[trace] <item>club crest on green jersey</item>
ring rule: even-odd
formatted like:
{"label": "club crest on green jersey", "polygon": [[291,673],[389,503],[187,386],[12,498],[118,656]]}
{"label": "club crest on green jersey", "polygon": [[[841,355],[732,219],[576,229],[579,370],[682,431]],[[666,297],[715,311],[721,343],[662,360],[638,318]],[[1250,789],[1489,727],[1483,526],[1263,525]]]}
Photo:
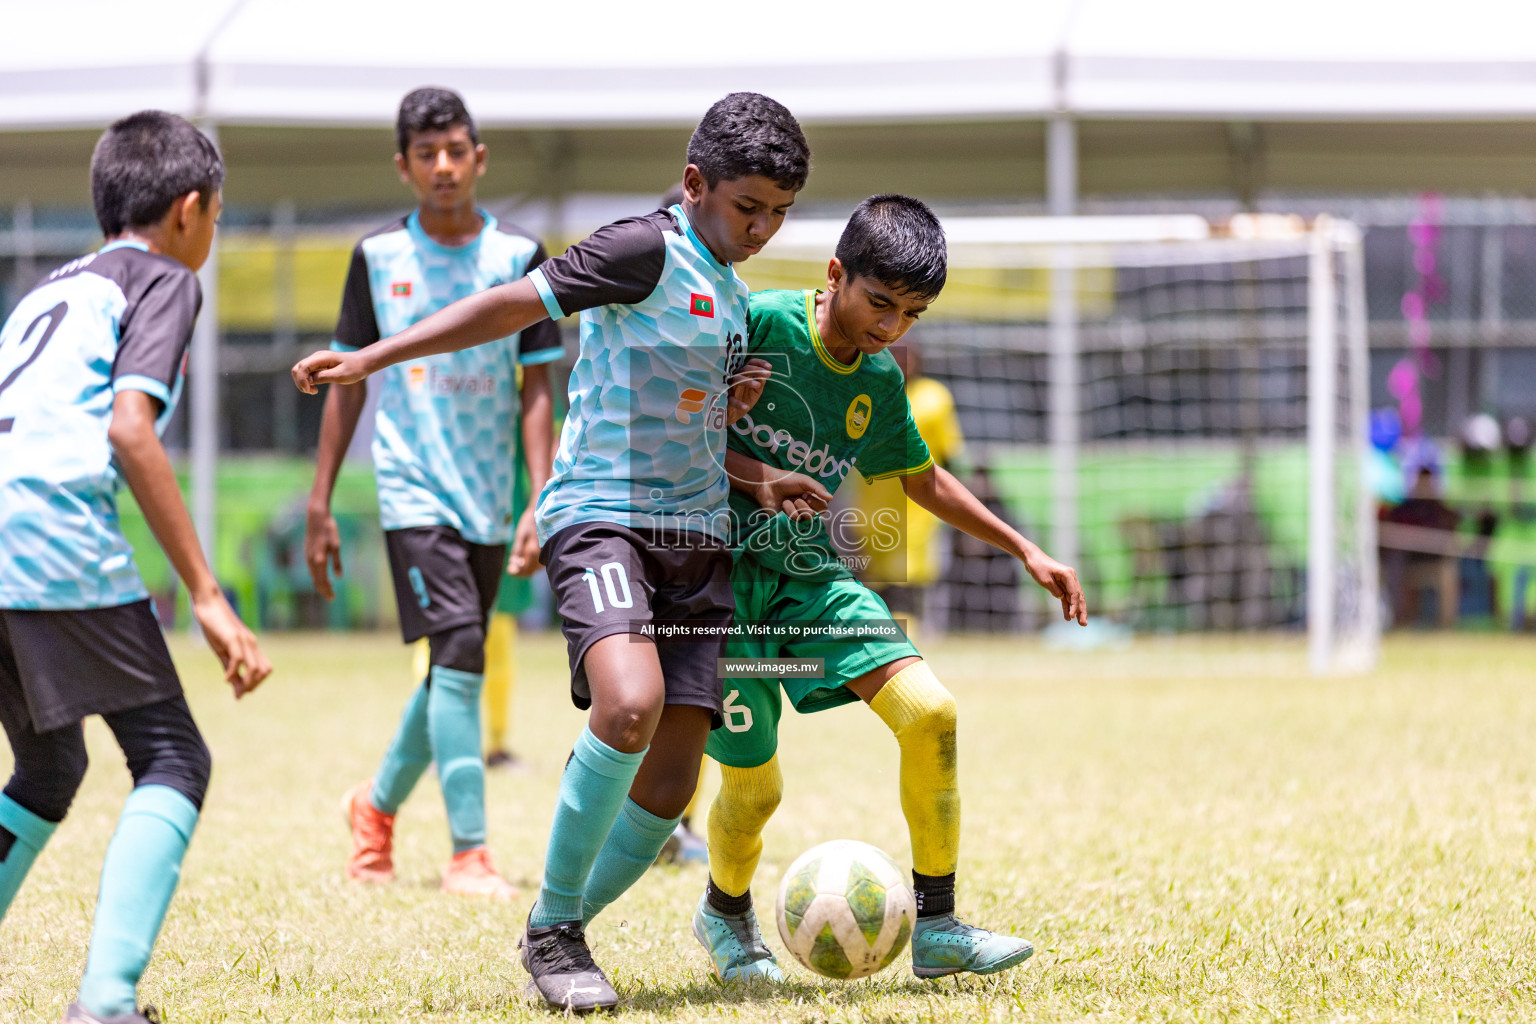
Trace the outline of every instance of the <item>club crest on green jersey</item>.
{"label": "club crest on green jersey", "polygon": [[850,438],[859,440],[864,434],[870,421],[872,410],[872,403],[870,397],[866,394],[859,394],[852,399],[845,415],[845,423],[847,432]]}

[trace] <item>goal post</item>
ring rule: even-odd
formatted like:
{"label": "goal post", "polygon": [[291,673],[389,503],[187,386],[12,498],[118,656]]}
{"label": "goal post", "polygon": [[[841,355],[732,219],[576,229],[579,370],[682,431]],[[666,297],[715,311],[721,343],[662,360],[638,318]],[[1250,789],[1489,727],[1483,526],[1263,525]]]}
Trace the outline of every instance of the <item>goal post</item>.
{"label": "goal post", "polygon": [[[1374,501],[1367,481],[1368,373],[1361,233],[1347,221],[1254,215],[1216,226],[1195,215],[1134,217],[945,217],[951,268],[945,293],[913,332],[927,372],[950,389],[966,436],[966,463],[1022,528],[1079,568],[1096,613],[1139,634],[1248,631],[1307,632],[1307,662],[1314,673],[1363,670],[1376,662],[1379,624]],[[969,557],[956,542],[928,619],[948,630],[1015,629],[1047,622],[1045,603],[1015,575],[959,564]],[[743,273],[755,288],[817,282],[844,222],[792,219]],[[994,624],[965,573],[982,571],[999,604]]]}

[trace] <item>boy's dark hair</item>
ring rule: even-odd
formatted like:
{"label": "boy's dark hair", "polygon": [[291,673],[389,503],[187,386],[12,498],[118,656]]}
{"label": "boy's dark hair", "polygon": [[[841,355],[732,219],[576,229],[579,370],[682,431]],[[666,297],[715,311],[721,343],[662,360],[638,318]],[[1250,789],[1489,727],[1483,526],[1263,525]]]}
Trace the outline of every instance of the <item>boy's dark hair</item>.
{"label": "boy's dark hair", "polygon": [[402,99],[397,116],[396,128],[398,153],[406,155],[413,134],[446,130],[456,125],[466,127],[472,143],[479,144],[476,126],[461,97],[454,91],[438,87],[423,87],[412,91]]}
{"label": "boy's dark hair", "polygon": [[947,273],[947,253],[945,236],[940,222],[927,205],[919,200],[899,194],[881,194],[866,199],[854,211],[836,246],[835,255],[850,278],[862,276],[870,277],[895,290],[930,299],[937,296],[945,285]]}
{"label": "boy's dark hair", "polygon": [[768,178],[784,189],[797,192],[804,187],[809,174],[810,154],[808,143],[798,123],[789,110],[775,100],[757,93],[737,92],[728,95],[711,106],[691,136],[687,153],[688,162],[698,167],[711,189],[722,180],[734,180],[754,175]]}
{"label": "boy's dark hair", "polygon": [[225,165],[213,143],[189,122],[176,114],[147,109],[118,120],[109,127],[95,146],[91,166],[92,198],[97,219],[104,236],[111,238],[130,228],[149,226],[161,221],[176,200],[196,190],[206,210],[214,192],[222,187]]}

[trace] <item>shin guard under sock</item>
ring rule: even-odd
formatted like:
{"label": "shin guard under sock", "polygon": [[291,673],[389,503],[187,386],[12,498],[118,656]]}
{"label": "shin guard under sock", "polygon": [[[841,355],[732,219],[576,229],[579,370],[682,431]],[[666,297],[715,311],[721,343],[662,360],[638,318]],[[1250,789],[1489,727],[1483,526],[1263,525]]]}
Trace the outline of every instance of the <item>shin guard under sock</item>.
{"label": "shin guard under sock", "polygon": [[930,876],[945,876],[956,872],[960,830],[960,800],[958,786],[955,701],[924,662],[920,661],[905,668],[886,683],[870,702],[871,709],[893,730],[900,748],[900,799],[909,828],[914,870]]}
{"label": "shin guard under sock", "polygon": [[430,687],[424,682],[414,693],[406,706],[395,735],[376,773],[370,795],[370,802],[375,809],[386,815],[395,815],[432,760],[432,749],[428,731],[428,710]]}
{"label": "shin guard under sock", "polygon": [[663,819],[643,809],[633,799],[626,799],[592,867],[584,891],[582,920],[584,926],[621,895],[651,867],[680,818]]}
{"label": "shin guard under sock", "polygon": [[[0,794],[0,837],[0,842],[9,847],[0,854],[0,921],[4,916],[36,858],[58,827],[57,823],[49,822],[28,810],[7,796]],[[11,836],[8,843],[4,842],[5,835]]]}
{"label": "shin guard under sock", "polygon": [[197,808],[182,794],[166,786],[148,785],[137,788],[129,795],[105,859],[87,963],[77,1001],[98,1018],[133,1013],[136,1007],[136,986],[145,969],[179,879],[182,861],[198,818]]}
{"label": "shin guard under sock", "polygon": [[612,828],[646,752],[625,753],[606,745],[584,726],[563,772],[556,809],[550,832],[540,893],[529,919],[530,927],[541,927],[581,918],[585,887],[593,865]]}
{"label": "shin guard under sock", "polygon": [[[710,808],[707,825],[709,864],[712,888],[729,897],[741,897],[749,894],[751,882],[762,851],[762,831],[782,798],[783,781],[776,754],[764,764],[747,769],[721,764],[721,787]],[[710,904],[723,913],[733,912],[712,900]]]}
{"label": "shin guard under sock", "polygon": [[484,675],[434,665],[431,671],[431,683],[428,704],[428,732],[444,801],[455,854],[486,844],[485,794],[485,771],[480,742],[479,704]]}

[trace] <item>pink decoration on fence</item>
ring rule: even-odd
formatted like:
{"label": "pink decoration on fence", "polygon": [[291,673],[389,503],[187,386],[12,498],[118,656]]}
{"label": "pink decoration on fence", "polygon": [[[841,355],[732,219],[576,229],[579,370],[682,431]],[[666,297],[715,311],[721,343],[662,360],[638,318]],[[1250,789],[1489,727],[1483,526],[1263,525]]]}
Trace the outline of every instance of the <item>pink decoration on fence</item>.
{"label": "pink decoration on fence", "polygon": [[1421,381],[1438,377],[1439,367],[1429,347],[1432,333],[1428,312],[1430,305],[1443,299],[1446,292],[1445,282],[1438,272],[1438,244],[1441,236],[1442,202],[1438,194],[1426,193],[1420,196],[1420,213],[1406,229],[1413,248],[1412,265],[1417,276],[1412,288],[1402,297],[1401,312],[1408,325],[1410,350],[1390,371],[1387,382],[1389,391],[1398,400],[1404,438],[1418,436],[1422,425],[1423,404]]}

